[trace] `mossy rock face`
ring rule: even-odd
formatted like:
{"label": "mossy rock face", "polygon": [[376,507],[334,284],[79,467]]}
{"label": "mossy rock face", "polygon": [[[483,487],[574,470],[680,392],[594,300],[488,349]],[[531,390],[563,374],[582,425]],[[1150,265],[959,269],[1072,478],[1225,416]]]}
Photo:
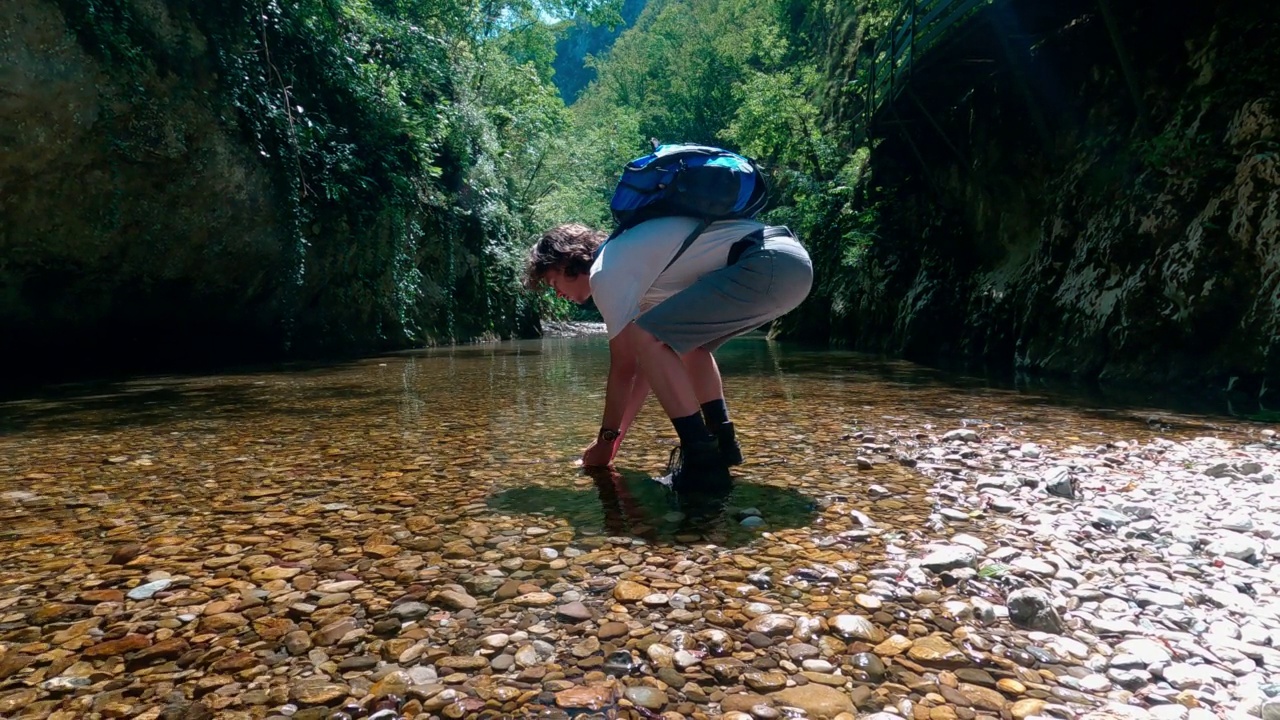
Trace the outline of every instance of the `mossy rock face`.
{"label": "mossy rock face", "polygon": [[[239,136],[220,119],[229,109],[218,104],[210,80],[162,74],[153,67],[114,68],[81,45],[56,4],[34,0],[16,0],[0,18],[0,36],[5,38],[0,124],[11,130],[0,141],[0,183],[5,189],[3,228],[0,232],[0,325],[37,348],[50,340],[70,351],[78,337],[93,343],[115,336],[133,336],[138,330],[180,332],[184,325],[197,327],[250,310],[271,288],[282,251],[270,175]],[[194,29],[186,27],[184,46],[200,48],[204,41]],[[269,332],[278,319],[262,313],[259,332]]]}
{"label": "mossy rock face", "polygon": [[[514,279],[488,269],[485,219],[450,187],[463,188],[469,162],[443,145],[424,158],[420,125],[385,111],[385,100],[354,85],[360,79],[334,65],[343,59],[322,43],[306,42],[303,4],[290,4],[270,28],[277,68],[267,67],[255,45],[265,35],[250,23],[261,11],[238,2],[205,6],[159,0],[12,0],[0,14],[0,212],[0,333],[30,353],[32,371],[85,364],[84,353],[127,370],[210,361],[349,354],[491,335],[505,336],[533,322],[532,312],[519,305]],[[424,85],[421,104],[438,91]]]}
{"label": "mossy rock face", "polygon": [[[1097,382],[1116,388],[1173,389],[1220,396],[1224,387],[1272,407],[1280,380],[1280,221],[1275,212],[1280,108],[1265,70],[1280,64],[1280,43],[1268,29],[1280,21],[1280,6],[1237,2],[1182,7],[1174,12],[1148,0],[1114,3],[1123,26],[1143,29],[1125,38],[1149,121],[1142,123],[1103,24],[1059,34],[1037,46],[1034,59],[1015,61],[997,54],[984,79],[975,80],[959,57],[975,46],[998,47],[994,26],[981,28],[933,58],[912,78],[921,107],[905,102],[894,107],[902,117],[881,127],[870,161],[876,199],[875,240],[859,263],[840,263],[841,239],[859,228],[834,210],[808,241],[814,252],[819,284],[813,298],[780,325],[792,335],[824,338],[932,364]],[[1024,96],[1015,81],[1018,69],[1051,82],[1034,82]],[[1047,132],[1037,130],[1037,110]]]}

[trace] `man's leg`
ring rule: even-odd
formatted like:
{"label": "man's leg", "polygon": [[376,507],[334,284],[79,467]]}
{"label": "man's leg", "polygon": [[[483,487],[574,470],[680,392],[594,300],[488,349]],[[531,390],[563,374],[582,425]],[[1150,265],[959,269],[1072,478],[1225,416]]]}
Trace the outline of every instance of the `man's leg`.
{"label": "man's leg", "polygon": [[680,439],[680,455],[673,454],[673,462],[669,470],[673,487],[679,491],[695,488],[710,478],[696,476],[705,472],[724,473],[727,465],[722,459],[718,440],[709,430],[703,419],[694,382],[680,355],[665,343],[634,323],[626,331],[634,333],[632,341],[639,358],[640,371],[648,382],[671,421]]}
{"label": "man's leg", "polygon": [[628,331],[635,333],[634,340],[640,365],[640,371],[648,381],[653,391],[669,418],[673,420],[700,413],[697,391],[690,373],[678,354],[667,345],[639,326],[633,324]]}
{"label": "man's leg", "polygon": [[724,393],[721,375],[717,364],[711,352],[703,348],[697,348],[681,356],[693,385],[693,389],[697,400],[700,405],[717,400],[723,400]]}
{"label": "man's leg", "polygon": [[727,405],[724,398],[722,376],[712,353],[704,348],[698,348],[683,355],[682,358],[691,378],[704,421],[709,429],[717,439],[722,458],[727,465],[737,465],[743,462],[741,448],[736,438],[734,426],[729,419]]}

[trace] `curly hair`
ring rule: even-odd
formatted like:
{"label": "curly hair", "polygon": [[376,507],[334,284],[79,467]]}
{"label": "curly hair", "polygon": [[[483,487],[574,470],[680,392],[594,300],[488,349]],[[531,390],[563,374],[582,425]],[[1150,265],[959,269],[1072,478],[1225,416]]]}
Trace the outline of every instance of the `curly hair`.
{"label": "curly hair", "polygon": [[550,270],[561,269],[567,277],[576,277],[589,272],[596,251],[606,238],[607,234],[580,224],[570,223],[560,225],[545,232],[528,252],[524,277],[524,286],[530,290],[536,290]]}

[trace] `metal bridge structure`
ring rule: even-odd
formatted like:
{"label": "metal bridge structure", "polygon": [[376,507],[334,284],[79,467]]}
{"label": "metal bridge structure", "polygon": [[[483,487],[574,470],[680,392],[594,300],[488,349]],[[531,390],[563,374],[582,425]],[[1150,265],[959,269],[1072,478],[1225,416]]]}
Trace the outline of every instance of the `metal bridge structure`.
{"label": "metal bridge structure", "polygon": [[[1009,75],[1039,136],[1049,144],[1054,107],[1044,102],[1046,89],[1034,78],[1035,50],[1046,38],[1084,17],[1102,22],[1140,124],[1146,126],[1148,121],[1137,78],[1110,0],[901,0],[888,26],[868,50],[860,53],[848,82],[861,100],[856,121],[863,137],[885,131],[889,125],[903,124],[903,108],[910,108],[913,125],[922,121],[931,127],[949,147],[955,148],[936,119],[938,96],[960,99],[967,92],[966,83],[980,84],[981,78],[999,69]],[[939,78],[950,87],[938,87]]]}

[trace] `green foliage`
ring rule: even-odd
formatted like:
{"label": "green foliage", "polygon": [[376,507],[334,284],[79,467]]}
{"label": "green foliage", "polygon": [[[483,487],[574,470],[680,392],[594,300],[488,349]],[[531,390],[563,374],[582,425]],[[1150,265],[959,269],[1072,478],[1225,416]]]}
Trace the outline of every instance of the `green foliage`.
{"label": "green foliage", "polygon": [[134,19],[144,9],[133,0],[63,1],[64,10],[81,43],[117,73],[141,84],[156,69],[206,67],[219,79],[205,88],[232,132],[239,131],[272,175],[279,241],[284,250],[264,296],[278,318],[285,343],[301,350],[369,349],[510,334],[529,323],[536,309],[518,284],[523,253],[539,222],[534,216],[549,191],[548,158],[562,143],[573,121],[550,82],[555,34],[544,18],[582,15],[607,23],[618,15],[614,0],[231,0],[225,3],[166,4],[165,12],[197,29],[208,42],[183,54],[156,40],[152,26]]}
{"label": "green foliage", "polygon": [[594,227],[605,228],[611,221],[608,204],[619,173],[626,162],[643,153],[648,146],[639,129],[639,121],[635,113],[626,108],[609,108],[597,114],[577,107],[564,134],[553,141],[549,147],[544,168],[538,179],[534,215],[539,227],[547,227],[566,222],[578,222]]}
{"label": "green foliage", "polygon": [[647,150],[649,138],[725,145],[761,160],[770,176],[774,199],[764,219],[796,228],[831,278],[819,280],[821,293],[841,293],[845,276],[863,262],[876,237],[880,206],[867,176],[867,149],[852,146],[847,130],[827,123],[831,89],[829,38],[849,36],[854,54],[870,46],[861,40],[885,24],[898,4],[884,0],[670,0],[653,0],[609,51],[589,60],[598,77],[568,109],[551,82],[559,20],[582,16],[603,27],[620,20],[620,0],[245,0],[200,4],[167,3],[169,12],[187,16],[209,42],[184,54],[162,43],[133,16],[134,0],[61,0],[81,43],[126,72],[206,64],[219,78],[208,90],[225,106],[224,121],[243,135],[272,174],[282,252],[269,295],[292,342],[304,348],[370,348],[510,334],[537,314],[570,317],[577,311],[548,296],[531,297],[517,286],[525,250],[543,228],[570,220],[606,228],[608,199],[623,163]]}
{"label": "green foliage", "polygon": [[146,49],[154,46],[153,38],[133,17],[129,7],[113,0],[58,0],[68,26],[74,33],[82,46],[116,66],[137,70],[149,64]]}
{"label": "green foliage", "polygon": [[740,96],[739,87],[749,71],[777,68],[789,49],[775,18],[775,5],[747,0],[669,0],[650,3],[634,27],[618,39],[607,58],[593,61],[600,76],[576,103],[589,115],[602,116],[619,107],[636,114],[642,134],[664,141],[714,142],[733,117]]}
{"label": "green foliage", "polygon": [[990,563],[980,568],[977,574],[979,578],[988,579],[997,578],[1007,574],[1011,568],[1007,566],[997,563]]}
{"label": "green foliage", "polygon": [[1128,150],[1144,167],[1172,174],[1193,174],[1211,171],[1218,173],[1230,173],[1234,166],[1231,156],[1224,152],[1220,141],[1211,131],[1194,129],[1198,124],[1195,117],[1183,117],[1181,112],[1163,131],[1149,138],[1138,138]]}
{"label": "green foliage", "polygon": [[[575,120],[559,155],[572,158],[557,170],[553,187],[537,213],[549,223],[571,220],[607,225],[607,200],[623,162],[646,150],[645,138],[727,145],[762,162],[771,176],[772,202],[763,219],[795,228],[820,261],[820,292],[844,293],[847,271],[859,266],[875,239],[880,207],[867,183],[868,148],[850,151],[848,138],[826,125],[821,101],[827,82],[815,39],[828,31],[821,26],[849,8],[810,3],[805,0],[762,2],[739,0],[664,0],[651,2],[634,27],[621,36],[608,55],[593,60],[599,76],[573,106]],[[866,23],[886,24],[897,3],[875,2],[871,12],[859,16]]]}

